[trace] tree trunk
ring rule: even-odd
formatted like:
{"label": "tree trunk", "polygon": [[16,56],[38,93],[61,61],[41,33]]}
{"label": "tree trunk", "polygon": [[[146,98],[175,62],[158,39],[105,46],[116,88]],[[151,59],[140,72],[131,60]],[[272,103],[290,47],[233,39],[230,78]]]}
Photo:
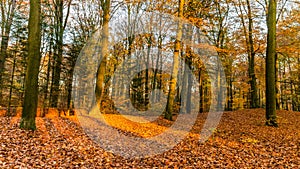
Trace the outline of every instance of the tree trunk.
{"label": "tree trunk", "polygon": [[248,14],[248,22],[249,20],[248,30],[249,48],[248,46],[249,64],[249,73],[251,90],[250,95],[251,98],[250,103],[250,107],[253,108],[258,108],[258,100],[256,84],[255,67],[255,54],[256,54],[254,50],[253,31],[253,27],[252,12],[249,0],[247,0]]}
{"label": "tree trunk", "polygon": [[184,66],[184,71],[182,83],[182,88],[180,96],[181,100],[180,98],[181,102],[180,100],[181,106],[181,112],[179,112],[183,114],[187,113],[186,108],[187,110],[187,99],[188,77],[188,67],[186,61],[187,63],[188,55],[189,55],[188,52],[189,49],[186,49],[187,56],[186,54],[185,58],[186,62],[182,65]]}
{"label": "tree trunk", "polygon": [[228,103],[227,107],[228,105],[227,109],[228,111],[232,111],[233,109],[233,88],[232,81],[232,77],[229,77],[227,80],[228,84],[229,82],[228,87],[228,100],[227,105]]}
{"label": "tree trunk", "polygon": [[108,51],[109,25],[108,25],[110,17],[110,0],[106,0],[103,5],[102,7],[104,12],[103,16],[103,20],[102,27],[103,28],[102,35],[102,41],[101,45],[102,45],[101,53],[101,57],[102,57],[100,61],[101,61],[100,65],[97,71],[97,76],[95,93],[96,97],[96,103],[99,108],[100,112],[101,110],[101,103],[104,93],[105,73],[106,73],[107,59]]}
{"label": "tree trunk", "polygon": [[[253,31],[253,26],[252,11],[251,7],[250,2],[251,1],[247,0],[247,7],[248,13],[247,11],[248,23],[248,30],[247,32],[246,22],[243,15],[243,11],[241,5],[242,7],[242,3],[243,2],[239,1],[239,13],[241,20],[246,41],[247,52],[248,56],[248,75],[250,79],[249,81],[250,87],[250,107],[252,108],[256,108],[259,106],[258,101],[257,89],[255,71],[255,57],[256,53],[254,48]],[[238,9],[235,10],[238,12]]]}
{"label": "tree trunk", "polygon": [[[174,104],[174,101],[176,93],[176,89],[177,79],[179,64],[179,56],[181,47],[182,29],[182,24],[180,23],[178,23],[178,27],[175,44],[174,55],[173,60],[173,64],[172,73],[169,85],[169,90],[167,102],[166,109],[164,116],[166,119],[171,120],[172,120],[172,116]],[[178,15],[179,19],[182,19],[183,16],[184,0],[179,0],[179,11]]]}
{"label": "tree trunk", "polygon": [[149,69],[151,50],[152,44],[152,40],[151,36],[152,36],[151,34],[149,38],[147,38],[147,52],[146,67],[145,87],[145,100],[144,105],[147,111],[149,105],[149,101],[150,87],[149,82],[150,84],[149,75]]}
{"label": "tree trunk", "polygon": [[[183,63],[184,67],[184,71],[182,83],[182,90],[180,95],[181,97],[181,107],[182,113],[191,113],[191,99],[192,91],[191,93],[192,83],[192,72],[189,70],[191,70],[192,58],[192,49],[190,45],[187,45],[185,51],[186,49],[186,53],[185,60]],[[192,28],[190,25],[187,27],[188,31],[188,35],[187,35],[190,41],[192,41]]]}
{"label": "tree trunk", "polygon": [[281,93],[280,91],[279,72],[280,74],[279,70],[279,66],[278,55],[277,53],[275,56],[275,61],[276,65],[275,70],[275,75],[276,87],[275,91],[276,89],[276,109],[279,110],[281,109],[280,98]]}
{"label": "tree trunk", "polygon": [[15,53],[13,61],[13,68],[11,76],[10,88],[9,93],[9,100],[8,105],[7,116],[11,116],[12,115],[11,112],[11,103],[12,93],[14,81],[15,74],[16,64],[16,50]]}
{"label": "tree trunk", "polygon": [[58,105],[58,101],[60,90],[59,92],[60,82],[60,77],[62,60],[63,48],[63,35],[64,31],[63,24],[63,1],[61,0],[56,0],[55,3],[55,13],[56,25],[55,29],[56,39],[56,43],[54,55],[54,64],[52,81],[51,94],[51,107],[57,107]]}
{"label": "tree trunk", "polygon": [[72,0],[69,0],[67,11],[65,19],[64,18],[64,1],[62,0],[55,0],[55,8],[56,30],[55,35],[56,33],[56,45],[54,55],[54,64],[52,80],[51,91],[51,107],[57,107],[59,98],[60,90],[61,68],[62,70],[61,64],[62,66],[63,52],[63,46],[64,42],[63,41],[63,37],[69,14]]}
{"label": "tree trunk", "polygon": [[40,22],[41,4],[40,0],[30,0],[30,11],[29,24],[28,47],[28,61],[27,59],[28,64],[27,68],[25,84],[25,91],[24,104],[22,112],[22,116],[20,126],[20,128],[28,130],[36,130],[35,119],[37,110],[38,100],[38,79],[40,60],[40,49],[41,41]]}
{"label": "tree trunk", "polygon": [[[44,117],[48,111],[47,111],[49,107],[50,103],[49,104],[51,97],[50,97],[49,101],[48,99],[48,95],[49,91],[48,93],[50,79],[51,67],[51,57],[53,56],[52,49],[53,51],[53,47],[52,43],[51,44],[50,42],[49,51],[47,67],[46,80],[46,85],[44,89],[45,93],[44,91],[44,97],[43,110],[41,112],[41,117]],[[53,29],[51,26],[50,31],[51,35],[50,40],[51,42],[54,40],[53,37]]]}
{"label": "tree trunk", "polygon": [[204,89],[203,87],[204,85],[202,77],[202,68],[199,68],[198,72],[199,88],[199,96],[200,94],[199,98],[200,96],[199,103],[199,113],[203,113],[204,111]]}
{"label": "tree trunk", "polygon": [[69,110],[73,108],[72,99],[72,88],[73,78],[74,66],[72,66],[72,68],[69,72],[69,78],[67,84],[67,94],[68,92],[67,101],[67,107]]}
{"label": "tree trunk", "polygon": [[[188,114],[191,113],[192,107],[192,84],[193,86],[192,72],[188,73],[188,78],[187,91],[186,106],[186,111]],[[188,68],[191,70],[192,60],[192,58],[188,58],[187,63]]]}
{"label": "tree trunk", "polygon": [[267,37],[267,49],[266,54],[267,52],[266,61],[266,125],[271,126],[278,127],[278,125],[276,119],[276,96],[275,85],[276,87],[275,80],[275,69],[276,65],[275,61],[276,49],[276,0],[269,0],[269,5],[267,19],[268,34]]}
{"label": "tree trunk", "polygon": [[159,64],[161,63],[160,60],[162,60],[162,56],[161,58],[162,52],[162,23],[162,19],[160,16],[159,23],[159,35],[157,44],[158,46],[158,50],[156,62],[156,69],[154,71],[153,82],[152,89],[154,90],[153,93],[152,102],[155,103],[158,101],[160,101],[159,94],[159,93],[163,91],[160,91],[158,92],[154,89],[158,89],[162,90],[161,85],[160,87],[158,79],[161,75],[161,73],[158,77],[159,71],[160,73]]}

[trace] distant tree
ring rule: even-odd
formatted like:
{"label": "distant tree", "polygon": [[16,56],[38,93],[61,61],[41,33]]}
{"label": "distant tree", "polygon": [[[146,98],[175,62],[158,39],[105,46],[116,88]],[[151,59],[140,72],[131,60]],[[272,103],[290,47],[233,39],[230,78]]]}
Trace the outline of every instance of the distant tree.
{"label": "distant tree", "polygon": [[[0,4],[1,14],[1,39],[0,58],[0,95],[1,95],[3,81],[2,78],[5,67],[5,63],[7,56],[7,50],[9,42],[10,35],[11,29],[13,22],[15,11],[17,4],[16,5],[16,0],[9,1],[5,1],[1,0]],[[0,96],[0,100],[1,100],[2,96]]]}
{"label": "distant tree", "polygon": [[29,26],[28,24],[29,29],[28,42],[28,57],[27,64],[28,64],[27,68],[25,84],[25,89],[24,104],[23,108],[21,121],[20,128],[27,130],[36,130],[35,119],[37,111],[38,99],[38,78],[40,62],[40,51],[41,39],[40,22],[41,4],[40,0],[30,0],[30,9]]}
{"label": "distant tree", "polygon": [[[53,6],[54,4],[55,12],[55,40],[54,61],[54,65],[52,75],[52,80],[50,96],[51,100],[51,107],[57,107],[58,105],[59,96],[60,90],[60,84],[62,69],[63,52],[64,40],[63,42],[64,37],[63,37],[67,24],[67,23],[69,16],[72,0],[67,1],[59,0],[55,0]],[[64,2],[67,2],[67,8],[64,19]]]}
{"label": "distant tree", "polygon": [[276,96],[275,85],[276,87],[275,80],[275,68],[276,62],[275,64],[276,48],[276,0],[269,0],[269,5],[268,9],[267,22],[268,31],[267,40],[266,63],[266,121],[266,125],[271,126],[278,127],[278,125],[276,119]]}
{"label": "distant tree", "polygon": [[[298,73],[300,69],[300,40],[298,35],[300,26],[300,5],[299,3],[298,8],[287,10],[289,17],[285,17],[281,19],[277,26],[277,69],[277,76],[278,80],[277,80],[279,92],[277,94],[277,99],[280,104],[282,109],[288,110],[299,111],[300,109],[300,74]],[[285,12],[282,16],[286,16]]]}
{"label": "distant tree", "polygon": [[[255,35],[254,22],[255,16],[254,18],[255,11],[253,10],[249,0],[246,0],[246,1],[245,5],[241,0],[238,0],[237,4],[233,1],[235,9],[241,21],[243,34],[245,38],[246,51],[248,56],[248,72],[250,88],[250,107],[253,108],[258,108],[259,106],[259,102],[257,88],[257,80],[255,72],[255,56],[257,55],[257,51],[258,51],[255,46]],[[246,13],[246,16],[243,15],[243,13]]]}

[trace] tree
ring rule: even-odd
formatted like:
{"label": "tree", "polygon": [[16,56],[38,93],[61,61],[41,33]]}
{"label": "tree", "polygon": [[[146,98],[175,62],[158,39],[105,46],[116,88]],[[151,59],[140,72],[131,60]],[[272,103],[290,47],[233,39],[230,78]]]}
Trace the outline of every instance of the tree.
{"label": "tree", "polygon": [[[70,37],[70,42],[64,46],[67,46],[66,54],[64,57],[64,62],[65,66],[66,77],[61,79],[65,79],[66,83],[67,97],[66,95],[67,107],[68,109],[72,109],[72,96],[73,80],[77,83],[75,78],[73,79],[73,71],[74,71],[77,59],[82,49],[86,43],[89,37],[95,32],[99,25],[101,25],[102,19],[101,21],[102,15],[98,14],[103,12],[101,8],[102,2],[100,1],[96,1],[90,0],[82,2],[82,1],[73,0],[73,4],[71,5],[72,9],[72,17],[70,17],[70,21],[65,29],[69,30],[66,32],[68,37]],[[81,84],[87,83],[86,80],[81,80],[77,82]],[[75,103],[80,105],[82,103]],[[78,86],[83,86],[82,84]],[[73,94],[75,95],[79,93]]]}
{"label": "tree", "polygon": [[[0,2],[1,14],[1,34],[2,38],[1,42],[0,59],[0,95],[1,95],[2,87],[1,85],[3,84],[2,78],[4,70],[6,58],[7,58],[7,50],[9,42],[10,34],[14,16],[16,7],[16,0],[13,0],[7,3],[6,5],[6,1],[2,1]],[[2,96],[0,96],[0,101],[2,97]],[[7,7],[8,4],[8,9]]]}
{"label": "tree", "polygon": [[[175,44],[173,62],[172,73],[169,85],[169,90],[166,108],[165,112],[164,117],[169,120],[172,120],[172,116],[174,104],[174,102],[176,91],[177,78],[178,74],[179,62],[179,56],[181,47],[182,29],[182,25],[180,22],[179,20],[178,27]],[[184,0],[179,0],[179,10],[178,15],[179,19],[181,19],[183,18]]]}
{"label": "tree", "polygon": [[266,63],[266,125],[275,127],[279,127],[278,126],[276,119],[276,95],[275,86],[276,88],[275,79],[275,69],[276,65],[275,61],[276,53],[276,0],[269,0],[269,5],[268,9],[267,22],[268,31],[267,40]]}
{"label": "tree", "polygon": [[40,51],[41,39],[40,22],[41,4],[40,0],[30,0],[30,15],[28,29],[29,27],[28,44],[28,61],[27,59],[28,64],[27,68],[25,84],[25,92],[24,103],[20,128],[28,130],[36,130],[35,122],[35,118],[37,110],[38,98],[38,79],[40,60]]}
{"label": "tree", "polygon": [[105,2],[100,5],[102,5],[103,13],[103,20],[102,24],[103,28],[102,35],[102,39],[101,37],[102,42],[101,47],[102,47],[101,52],[101,57],[102,57],[100,61],[101,61],[100,65],[97,71],[97,77],[95,93],[96,97],[97,106],[99,106],[99,110],[101,110],[101,101],[103,97],[104,93],[105,74],[106,70],[107,60],[108,45],[109,31],[109,25],[108,25],[110,17],[110,0],[106,0]]}
{"label": "tree", "polygon": [[[256,56],[258,50],[256,48],[255,50],[254,31],[255,33],[254,26],[254,17],[252,8],[249,0],[246,0],[246,8],[241,1],[242,0],[238,0],[238,4],[233,5],[235,6],[235,10],[239,15],[240,18],[245,39],[246,49],[248,57],[248,72],[250,88],[250,107],[253,108],[257,108],[259,107],[258,100],[259,102],[257,91],[257,86],[256,81],[257,79],[255,73],[255,54]],[[242,12],[245,11],[246,13],[246,19]],[[247,26],[247,22],[248,24],[248,29]]]}
{"label": "tree", "polygon": [[[298,34],[299,34],[300,23],[300,19],[299,15],[300,13],[299,6],[294,9],[289,9],[281,16],[285,16],[285,17],[281,19],[277,26],[277,37],[276,41],[277,45],[277,66],[278,64],[277,72],[278,78],[277,82],[279,83],[278,87],[279,91],[277,94],[277,99],[280,104],[280,107],[287,110],[299,111],[300,95],[299,81],[300,77],[299,71],[300,65],[299,67],[300,42]],[[287,13],[290,17],[286,17]]]}
{"label": "tree", "polygon": [[56,43],[55,45],[54,62],[54,66],[52,74],[53,74],[52,78],[51,91],[51,97],[50,95],[51,101],[51,106],[53,107],[57,107],[58,105],[58,101],[60,90],[59,92],[60,83],[62,68],[63,47],[64,43],[63,41],[63,37],[67,23],[70,11],[72,0],[68,1],[66,16],[64,20],[64,1],[62,0],[56,0],[55,2],[54,0],[55,12],[55,39]]}

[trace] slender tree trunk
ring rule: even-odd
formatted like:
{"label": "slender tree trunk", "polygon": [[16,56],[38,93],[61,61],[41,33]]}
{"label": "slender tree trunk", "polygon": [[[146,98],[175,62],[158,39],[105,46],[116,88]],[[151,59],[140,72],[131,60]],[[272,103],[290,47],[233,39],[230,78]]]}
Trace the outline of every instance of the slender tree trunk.
{"label": "slender tree trunk", "polygon": [[71,103],[72,99],[72,89],[73,77],[72,79],[73,75],[73,70],[74,72],[73,67],[75,66],[73,66],[69,73],[70,73],[69,78],[67,85],[67,93],[68,91],[67,100],[67,107],[68,109],[72,109],[73,104]]}
{"label": "slender tree trunk", "polygon": [[146,65],[146,69],[145,73],[146,73],[145,81],[146,79],[145,84],[145,100],[144,105],[147,110],[149,103],[150,86],[149,83],[150,82],[149,77],[149,71],[150,57],[151,53],[152,41],[151,36],[153,35],[150,35],[149,39],[146,40],[148,41],[147,48],[147,54]]}
{"label": "slender tree trunk", "polygon": [[61,72],[62,66],[61,68],[63,56],[63,46],[64,42],[63,41],[63,37],[68,18],[69,16],[70,8],[72,1],[73,0],[69,0],[66,16],[65,20],[64,17],[64,1],[62,0],[55,0],[55,5],[56,31],[56,45],[54,55],[54,65],[52,81],[51,90],[51,107],[58,107],[58,104],[60,92],[60,86]]}
{"label": "slender tree trunk", "polygon": [[[256,83],[255,68],[255,56],[256,54],[254,49],[253,30],[253,26],[252,11],[251,7],[250,2],[249,0],[246,1],[247,5],[247,9],[248,25],[248,30],[247,32],[246,22],[243,15],[242,4],[243,3],[239,0],[239,13],[243,27],[244,35],[245,35],[246,43],[248,58],[248,73],[250,80],[249,79],[250,89],[250,107],[253,108],[257,108],[258,106],[258,99]],[[238,12],[238,9],[235,10]]]}
{"label": "slender tree trunk", "polygon": [[[47,66],[46,81],[46,85],[44,90],[45,90],[44,96],[43,111],[41,111],[41,117],[44,117],[47,112],[48,106],[49,108],[49,104],[51,97],[50,97],[49,101],[48,99],[48,95],[49,91],[48,93],[50,79],[51,67],[51,62],[52,52],[53,46],[51,42],[49,48],[49,53]],[[53,29],[51,27],[50,30],[51,34],[53,33]],[[53,41],[53,36],[51,35],[50,41]]]}
{"label": "slender tree trunk", "polygon": [[278,54],[276,54],[275,57],[275,61],[276,65],[275,70],[275,75],[276,87],[275,91],[276,89],[276,109],[280,110],[281,109],[280,98],[280,84],[279,79],[280,81],[279,76],[280,71],[279,73],[279,67]]}
{"label": "slender tree trunk", "polygon": [[[283,109],[288,110],[288,98],[286,94],[285,93],[283,101],[282,100],[283,103],[283,107],[282,105]],[[283,69],[283,79],[285,79],[286,79],[286,70],[285,72],[286,68],[286,63],[284,60]],[[286,91],[285,92],[287,91],[287,86],[286,88],[287,84],[286,86],[286,81],[284,80],[283,87],[282,86],[282,91]]]}
{"label": "slender tree trunk", "polygon": [[41,4],[40,0],[30,0],[30,15],[29,20],[28,51],[28,61],[27,59],[28,64],[27,68],[25,84],[25,89],[24,106],[22,112],[22,117],[20,125],[20,128],[28,130],[36,130],[35,119],[37,111],[38,99],[38,79],[40,60],[40,54],[41,36],[40,25],[41,21],[40,18],[41,8]]}
{"label": "slender tree trunk", "polygon": [[11,80],[9,94],[9,100],[8,105],[7,116],[11,116],[11,111],[10,113],[11,109],[11,103],[12,93],[14,81],[15,74],[16,64],[16,52],[13,60],[13,68],[11,76]]}
{"label": "slender tree trunk", "polygon": [[210,92],[208,88],[209,88],[209,85],[211,85],[208,81],[203,79],[202,82],[204,86],[204,93],[203,97],[204,95],[204,100],[203,104],[204,108],[204,111],[207,112],[209,111],[209,109],[211,102],[210,96],[211,96]]}
{"label": "slender tree trunk", "polygon": [[[183,64],[184,68],[184,71],[182,83],[182,88],[180,96],[181,100],[180,98],[181,102],[180,100],[181,106],[181,111],[180,113],[184,114],[188,112],[186,112],[187,106],[187,95],[188,79],[188,68],[187,64]],[[187,61],[188,54],[187,54],[185,60]],[[187,50],[186,52],[188,53],[188,49],[185,50]]]}
{"label": "slender tree trunk", "polygon": [[249,56],[249,72],[251,91],[251,100],[250,104],[251,108],[258,108],[258,100],[256,83],[255,68],[255,54],[253,36],[253,27],[252,12],[249,0],[247,0],[248,15],[248,19],[249,23],[248,28],[249,34],[248,32],[249,46],[248,50]]}
{"label": "slender tree trunk", "polygon": [[[179,63],[179,56],[181,47],[182,29],[182,24],[180,23],[178,23],[177,38],[176,36],[175,47],[174,51],[173,64],[172,73],[169,85],[169,90],[167,102],[166,109],[164,116],[166,119],[171,120],[172,120],[172,116],[175,98],[176,92],[177,77],[178,73]],[[184,0],[179,0],[179,11],[178,16],[181,20],[183,16],[184,3]],[[181,22],[180,20],[179,22]]]}
{"label": "slender tree trunk", "polygon": [[199,113],[203,113],[204,111],[204,87],[203,87],[204,85],[202,77],[202,68],[199,68],[198,72],[199,86],[199,96],[200,94],[199,98],[200,96],[199,105]]}
{"label": "slender tree trunk", "polygon": [[267,37],[267,44],[266,71],[266,125],[271,126],[278,127],[278,125],[276,119],[276,96],[275,85],[276,87],[275,80],[275,69],[276,65],[275,61],[276,49],[276,0],[269,0],[269,5],[267,19],[268,34]]}
{"label": "slender tree trunk", "polygon": [[[296,110],[296,103],[295,101],[296,97],[295,99],[296,94],[295,91],[295,87],[294,80],[290,79],[290,82],[289,82],[291,94],[290,96],[291,98],[291,110],[294,111]],[[289,72],[292,72],[291,63],[288,64]]]}
{"label": "slender tree trunk", "polygon": [[223,80],[221,76],[220,67],[222,63],[219,63],[222,61],[218,61],[218,66],[217,70],[218,68],[217,75],[217,85],[218,91],[217,96],[218,94],[217,101],[217,111],[223,111],[222,109],[223,105],[222,107],[223,99],[223,93],[224,93],[222,84],[224,83],[222,82]]}
{"label": "slender tree trunk", "polygon": [[229,82],[228,87],[228,104],[227,102],[228,106],[227,109],[228,111],[232,111],[233,109],[233,91],[232,87],[233,87],[232,83],[232,79],[230,76],[227,80],[228,84]]}
{"label": "slender tree trunk", "polygon": [[[157,44],[158,50],[156,62],[156,67],[154,71],[153,82],[152,89],[154,90],[158,88],[158,89],[162,90],[162,89],[159,83],[160,83],[159,79],[157,78],[161,78],[161,73],[158,77],[158,75],[161,70],[159,69],[160,63],[162,52],[162,19],[160,16],[159,21],[159,35]],[[163,91],[156,92],[158,91],[154,91],[152,99],[152,102],[155,103],[158,101],[160,101],[160,93]]]}
{"label": "slender tree trunk", "polygon": [[234,79],[230,78],[230,111],[231,111],[236,108],[233,108],[233,99],[234,95],[233,90],[233,80]]}
{"label": "slender tree trunk", "polygon": [[295,90],[294,83],[293,81],[290,82],[291,94],[291,99],[292,107],[292,111],[295,111],[296,110],[296,106],[295,97],[294,98],[295,94]]}
{"label": "slender tree trunk", "polygon": [[55,3],[55,9],[56,26],[55,30],[56,38],[56,43],[54,55],[54,64],[52,81],[51,96],[52,94],[51,101],[51,107],[56,107],[58,106],[58,102],[60,91],[60,82],[61,66],[62,62],[63,44],[63,32],[64,34],[63,25],[63,0],[56,0]]}
{"label": "slender tree trunk", "polygon": [[[160,55],[160,50],[161,50],[159,47],[158,51],[159,49],[158,54],[158,56],[156,60],[156,69],[154,69],[154,70],[153,74],[154,73],[152,81],[153,81],[152,88],[154,90],[159,87],[157,83],[158,83],[157,80],[158,74],[159,68],[158,70]],[[152,103],[155,103],[157,99],[158,93],[157,93],[154,91],[153,90],[152,99]]]}
{"label": "slender tree trunk", "polygon": [[[192,85],[193,81],[192,76],[192,72],[191,72],[189,73],[188,74],[188,80],[187,91],[186,106],[186,111],[188,114],[191,113],[192,107]],[[187,65],[190,71],[191,70],[192,60],[192,58],[188,58],[187,63],[186,67]]]}

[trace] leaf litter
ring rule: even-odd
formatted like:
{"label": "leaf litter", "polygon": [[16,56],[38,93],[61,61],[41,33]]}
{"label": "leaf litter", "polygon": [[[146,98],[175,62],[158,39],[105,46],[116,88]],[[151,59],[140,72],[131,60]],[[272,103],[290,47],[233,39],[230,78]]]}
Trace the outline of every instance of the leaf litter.
{"label": "leaf litter", "polygon": [[[20,119],[15,117],[0,117],[0,168],[300,168],[300,112],[280,111],[277,112],[278,116],[279,128],[275,128],[264,126],[265,111],[262,109],[253,109],[251,110],[243,110],[231,112],[224,112],[220,123],[217,128],[213,130],[213,135],[204,143],[199,143],[200,133],[207,114],[199,114],[195,124],[193,128],[185,139],[172,149],[162,154],[149,157],[132,159],[129,160],[102,149],[101,146],[93,142],[87,135],[74,117],[37,117],[36,122],[37,126],[37,130],[33,132],[29,131],[25,131],[18,128]],[[167,128],[173,123],[162,119],[150,123],[138,124],[117,115],[105,115],[111,125],[123,133],[140,137],[151,137],[158,134]]]}

